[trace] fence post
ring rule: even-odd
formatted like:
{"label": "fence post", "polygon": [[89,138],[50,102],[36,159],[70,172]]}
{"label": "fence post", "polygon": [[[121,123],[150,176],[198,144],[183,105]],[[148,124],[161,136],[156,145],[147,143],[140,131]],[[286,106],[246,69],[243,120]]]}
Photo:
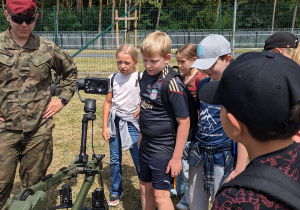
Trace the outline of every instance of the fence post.
{"label": "fence post", "polygon": [[55,37],[55,44],[58,45],[57,31],[56,16],[56,6],[53,6],[53,11],[54,19],[54,23]]}
{"label": "fence post", "polygon": [[219,36],[221,34],[221,30],[222,18],[222,3],[220,3],[219,16]]}
{"label": "fence post", "polygon": [[234,3],[234,8],[233,21],[233,25],[232,40],[232,57],[234,57],[235,43],[235,34],[236,20],[236,16],[237,4],[237,0],[235,0]]}

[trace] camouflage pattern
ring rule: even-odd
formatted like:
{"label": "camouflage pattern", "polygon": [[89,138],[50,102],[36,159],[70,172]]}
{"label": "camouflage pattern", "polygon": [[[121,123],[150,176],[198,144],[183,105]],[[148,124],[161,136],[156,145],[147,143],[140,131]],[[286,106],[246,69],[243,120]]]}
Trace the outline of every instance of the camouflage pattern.
{"label": "camouflage pattern", "polygon": [[75,64],[70,56],[64,52],[52,42],[44,38],[32,33],[27,43],[21,49],[13,40],[9,30],[0,34],[0,113],[3,117],[5,121],[6,129],[15,130],[22,130],[26,132],[32,131],[39,127],[42,119],[41,116],[44,109],[51,99],[51,94],[50,87],[52,78],[51,69],[55,71],[58,76],[62,75],[62,93],[58,96],[64,98],[69,101],[73,95],[76,89],[77,69]]}
{"label": "camouflage pattern", "polygon": [[28,41],[22,48],[14,42],[8,29],[7,31],[0,33],[0,113],[4,119],[4,123],[0,123],[0,208],[5,204],[13,185],[17,165],[20,160],[20,176],[23,188],[27,184],[30,186],[38,182],[46,172],[52,160],[52,130],[54,127],[54,123],[52,119],[43,119],[42,114],[46,106],[51,100],[51,93],[50,88],[52,79],[51,68],[55,71],[57,75],[62,77],[62,89],[59,96],[69,101],[76,90],[77,70],[76,66],[71,57],[52,42],[44,38],[32,33]]}
{"label": "camouflage pattern", "polygon": [[53,150],[52,130],[54,127],[54,123],[52,119],[43,119],[41,127],[33,131],[25,133],[21,131],[9,130],[6,129],[4,123],[0,123],[0,191],[0,210],[5,205],[6,201],[9,197],[13,184],[18,163],[20,160],[20,168],[19,172],[21,180],[22,188],[33,185],[39,182],[42,176],[46,175],[47,170],[52,160]]}

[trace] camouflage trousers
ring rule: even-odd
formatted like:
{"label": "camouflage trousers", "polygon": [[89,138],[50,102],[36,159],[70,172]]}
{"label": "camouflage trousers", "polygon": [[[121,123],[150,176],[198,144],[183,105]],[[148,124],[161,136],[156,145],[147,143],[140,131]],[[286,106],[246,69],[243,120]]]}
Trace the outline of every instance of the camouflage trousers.
{"label": "camouflage trousers", "polygon": [[31,132],[22,133],[22,131],[6,130],[4,123],[0,123],[0,209],[4,206],[10,195],[13,185],[18,163],[20,162],[19,172],[22,188],[28,187],[37,183],[41,180],[42,176],[45,176],[48,168],[52,160],[53,152],[52,130],[55,125],[52,119],[50,119],[45,122],[37,129]]}

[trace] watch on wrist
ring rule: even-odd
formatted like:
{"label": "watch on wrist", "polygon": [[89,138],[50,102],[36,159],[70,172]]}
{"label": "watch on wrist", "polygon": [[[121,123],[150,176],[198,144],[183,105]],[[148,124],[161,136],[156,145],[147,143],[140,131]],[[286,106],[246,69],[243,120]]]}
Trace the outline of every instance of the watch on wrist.
{"label": "watch on wrist", "polygon": [[60,98],[61,101],[64,106],[67,105],[68,102],[69,101],[64,98]]}

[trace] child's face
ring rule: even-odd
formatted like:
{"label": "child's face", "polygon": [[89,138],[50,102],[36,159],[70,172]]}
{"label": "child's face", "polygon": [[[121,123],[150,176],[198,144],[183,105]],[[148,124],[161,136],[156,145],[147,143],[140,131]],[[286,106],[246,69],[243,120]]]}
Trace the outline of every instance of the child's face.
{"label": "child's face", "polygon": [[165,67],[168,63],[171,58],[171,56],[169,53],[166,57],[162,57],[159,55],[151,56],[143,56],[143,63],[146,70],[149,75],[156,75],[160,73]]}
{"label": "child's face", "polygon": [[179,69],[183,74],[187,73],[192,65],[196,59],[196,57],[192,58],[193,59],[188,59],[183,56],[179,53],[177,53],[176,56],[177,66],[178,64]]}
{"label": "child's face", "polygon": [[230,59],[225,58],[225,59],[221,60],[223,59],[218,58],[218,59],[213,66],[206,70],[205,71],[206,74],[210,77],[212,81],[215,80],[220,80],[223,73],[225,69],[226,69],[230,62]]}
{"label": "child's face", "polygon": [[127,75],[132,73],[136,71],[136,69],[138,61],[134,61],[130,55],[123,53],[118,53],[116,57],[117,61],[117,64],[119,72],[123,75]]}

